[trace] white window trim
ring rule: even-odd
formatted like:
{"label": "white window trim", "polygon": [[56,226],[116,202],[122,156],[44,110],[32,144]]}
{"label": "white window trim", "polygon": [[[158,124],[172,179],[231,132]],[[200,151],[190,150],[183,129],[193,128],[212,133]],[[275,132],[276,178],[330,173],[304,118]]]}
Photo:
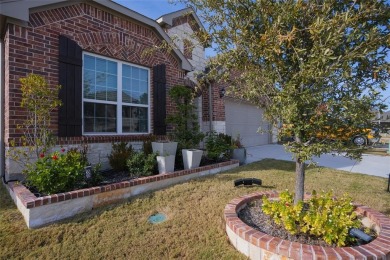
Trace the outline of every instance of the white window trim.
{"label": "white window trim", "polygon": [[[151,78],[150,68],[141,66],[127,62],[92,53],[87,52],[83,52],[82,55],[82,119],[82,136],[99,136],[104,135],[108,136],[115,135],[143,135],[151,133],[151,112],[150,105],[152,101],[151,92],[151,85],[150,76]],[[99,100],[84,98],[84,54],[112,61],[117,63],[117,101],[109,101]],[[126,103],[122,102],[122,64],[123,64],[148,70],[148,105],[140,104]],[[84,132],[84,102],[98,103],[105,104],[111,104],[117,106],[117,132]],[[141,107],[147,108],[148,120],[148,132],[130,133],[122,132],[122,105]]]}

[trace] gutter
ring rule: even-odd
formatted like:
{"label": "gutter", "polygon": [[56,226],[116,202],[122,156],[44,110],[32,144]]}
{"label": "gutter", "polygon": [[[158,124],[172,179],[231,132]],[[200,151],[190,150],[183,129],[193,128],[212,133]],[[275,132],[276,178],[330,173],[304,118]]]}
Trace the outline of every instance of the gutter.
{"label": "gutter", "polygon": [[212,94],[212,85],[209,81],[208,85],[209,99],[209,131],[211,132],[213,131],[212,124],[213,108],[212,101],[213,103]]}
{"label": "gutter", "polygon": [[4,128],[5,123],[4,108],[5,101],[4,97],[5,93],[5,53],[4,34],[1,34],[0,37],[0,174],[4,184],[8,184],[10,182],[14,182],[19,180],[8,180],[7,182],[5,175],[5,144],[4,140],[5,136],[5,126]]}

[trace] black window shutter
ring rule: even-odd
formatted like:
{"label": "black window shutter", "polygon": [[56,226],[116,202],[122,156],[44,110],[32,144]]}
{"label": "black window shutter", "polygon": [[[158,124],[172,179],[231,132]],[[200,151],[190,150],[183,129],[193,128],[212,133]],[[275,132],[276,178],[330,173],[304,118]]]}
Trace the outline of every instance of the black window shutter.
{"label": "black window shutter", "polygon": [[59,83],[61,86],[59,97],[62,102],[62,105],[59,109],[59,118],[58,137],[74,137],[82,135],[82,48],[75,42],[65,36],[59,35]]}
{"label": "black window shutter", "polygon": [[153,67],[153,91],[154,95],[153,99],[154,117],[154,135],[166,135],[166,121],[165,123],[166,117],[166,68],[165,64],[161,64]]}

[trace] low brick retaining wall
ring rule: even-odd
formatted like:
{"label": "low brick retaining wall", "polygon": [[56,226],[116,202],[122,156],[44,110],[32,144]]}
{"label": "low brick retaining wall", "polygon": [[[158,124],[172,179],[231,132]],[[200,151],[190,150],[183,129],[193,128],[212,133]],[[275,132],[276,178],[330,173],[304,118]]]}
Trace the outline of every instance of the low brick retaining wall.
{"label": "low brick retaining wall", "polygon": [[365,206],[357,205],[356,211],[360,214],[368,218],[378,226],[380,230],[377,238],[366,245],[350,247],[340,247],[336,248],[310,245],[293,242],[276,237],[271,236],[247,226],[236,214],[250,202],[256,200],[261,199],[264,195],[270,198],[276,198],[280,195],[275,191],[268,192],[260,192],[240,197],[229,202],[224,209],[224,216],[226,224],[226,231],[230,241],[235,248],[251,259],[347,259],[377,259],[390,260],[390,219],[384,215]]}
{"label": "low brick retaining wall", "polygon": [[225,162],[201,167],[189,170],[185,170],[145,177],[102,186],[89,188],[68,192],[41,197],[37,197],[24,186],[16,183],[9,183],[6,187],[15,203],[23,215],[27,225],[30,228],[35,228],[63,219],[73,216],[80,213],[89,211],[94,208],[119,201],[144,193],[160,189],[198,177],[219,173],[239,166],[239,162],[235,160]]}

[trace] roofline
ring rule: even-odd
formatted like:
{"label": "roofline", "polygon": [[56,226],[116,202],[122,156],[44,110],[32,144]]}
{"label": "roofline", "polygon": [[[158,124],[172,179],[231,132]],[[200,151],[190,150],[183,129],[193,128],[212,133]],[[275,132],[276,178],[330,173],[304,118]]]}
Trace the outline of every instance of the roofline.
{"label": "roofline", "polygon": [[161,16],[157,19],[156,20],[157,23],[162,24],[167,24],[171,26],[172,26],[173,17],[174,18],[179,17],[186,14],[191,14],[194,18],[202,30],[206,31],[206,30],[196,13],[194,9],[192,7],[188,7],[183,9],[169,13],[166,14]]}
{"label": "roofline", "polygon": [[[85,0],[80,1],[68,0],[33,0],[35,1],[27,0],[15,0],[17,1],[0,2],[0,16],[4,16],[13,18],[27,22],[29,21],[29,17],[30,9],[37,8],[45,8],[46,6],[50,6],[58,4],[71,4],[83,2],[89,2]],[[89,0],[101,5],[109,9],[125,15],[125,16],[138,21],[153,28],[167,42],[172,43],[171,38],[167,34],[160,26],[157,22],[152,19],[138,13],[130,9],[110,0]],[[181,68],[186,71],[193,71],[193,67],[190,63],[180,51],[176,49],[172,50],[181,62]]]}

